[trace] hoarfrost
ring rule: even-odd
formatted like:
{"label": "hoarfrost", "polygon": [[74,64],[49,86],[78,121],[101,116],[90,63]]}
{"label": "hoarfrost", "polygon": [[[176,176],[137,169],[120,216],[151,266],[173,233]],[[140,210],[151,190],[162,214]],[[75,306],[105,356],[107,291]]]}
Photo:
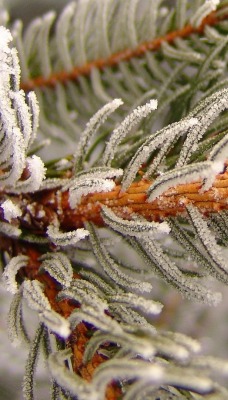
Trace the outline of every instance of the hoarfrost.
{"label": "hoarfrost", "polygon": [[152,99],[151,101],[142,106],[137,107],[131,114],[126,117],[123,121],[113,132],[107,144],[103,155],[102,164],[107,166],[111,165],[111,162],[117,149],[117,147],[130,130],[144,118],[148,116],[152,111],[157,109],[157,100]]}
{"label": "hoarfrost", "polygon": [[[135,236],[139,237],[154,231],[157,231],[168,234],[170,231],[169,225],[165,222],[159,223],[156,222],[140,221],[135,220],[133,221],[126,220],[117,216],[111,209],[105,206],[102,206],[102,213],[105,224],[106,222],[110,226],[115,230],[123,234],[126,234],[130,236]],[[135,217],[137,218],[137,214]]]}
{"label": "hoarfrost", "polygon": [[90,234],[89,233],[89,232],[83,228],[68,232],[61,232],[58,227],[53,225],[49,225],[47,231],[47,233],[51,241],[57,245],[62,246],[74,245],[75,244],[79,241],[83,239]]}
{"label": "hoarfrost", "polygon": [[28,257],[23,255],[18,255],[20,256],[13,257],[7,265],[2,275],[3,281],[6,286],[6,289],[13,294],[15,294],[18,290],[18,285],[15,278],[17,273],[18,272],[20,268],[27,266],[28,261],[29,259]]}
{"label": "hoarfrost", "polygon": [[211,173],[215,176],[214,172],[215,166],[213,162],[208,161],[206,162],[201,162],[184,166],[173,170],[163,174],[162,176],[158,177],[148,190],[148,202],[151,202],[161,195],[164,192],[170,188],[175,186],[179,184],[185,184],[199,180],[208,177]]}
{"label": "hoarfrost", "polygon": [[111,180],[100,178],[86,178],[82,179],[82,178],[75,182],[73,187],[70,187],[69,194],[69,199],[70,207],[73,208],[77,206],[80,202],[82,197],[90,193],[97,192],[109,192],[115,188],[115,182]]}
{"label": "hoarfrost", "polygon": [[42,261],[41,268],[43,268],[55,279],[61,284],[66,287],[70,286],[73,276],[73,270],[70,261],[67,256],[63,253],[58,252],[56,253],[47,253],[43,256],[41,258]]}
{"label": "hoarfrost", "polygon": [[4,215],[4,219],[8,221],[9,222],[11,222],[11,218],[12,219],[16,218],[22,215],[22,212],[19,207],[15,204],[9,199],[6,199],[1,205],[2,209],[3,207]]}
{"label": "hoarfrost", "polygon": [[48,328],[56,333],[60,336],[65,339],[67,339],[71,332],[70,328],[70,324],[68,320],[63,317],[56,312],[48,309],[49,310],[44,310],[43,312],[39,313],[39,317],[40,319]]}
{"label": "hoarfrost", "polygon": [[51,306],[48,300],[44,294],[43,291],[43,287],[41,283],[39,281],[35,280],[31,281],[28,280],[23,282],[23,295],[26,300],[30,308],[36,311],[41,312],[45,311],[46,310],[51,310]]}

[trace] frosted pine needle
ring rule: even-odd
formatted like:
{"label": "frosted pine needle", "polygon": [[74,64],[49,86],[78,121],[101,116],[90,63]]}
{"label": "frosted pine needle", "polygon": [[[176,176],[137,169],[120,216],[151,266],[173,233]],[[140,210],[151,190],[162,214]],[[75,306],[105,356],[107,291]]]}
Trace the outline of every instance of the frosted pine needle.
{"label": "frosted pine needle", "polygon": [[102,164],[107,166],[111,165],[111,162],[117,150],[117,147],[124,138],[131,130],[134,126],[140,122],[144,118],[148,116],[152,111],[157,109],[157,100],[152,100],[143,106],[137,107],[132,113],[127,116],[124,120],[113,132],[106,146],[103,156],[102,160]]}
{"label": "frosted pine needle", "polygon": [[61,232],[57,226],[51,225],[50,225],[47,230],[48,237],[49,237],[52,242],[59,246],[66,246],[75,244],[79,241],[83,239],[87,236],[88,236],[89,232],[83,228],[68,232]]}
{"label": "frosted pine needle", "polygon": [[21,210],[18,206],[18,205],[13,203],[10,199],[6,199],[1,205],[1,208],[3,208],[4,214],[4,219],[9,222],[11,222],[11,218],[12,219],[16,218],[22,215],[22,211]]}
{"label": "frosted pine needle", "polygon": [[64,286],[68,287],[70,284],[72,280],[73,276],[73,270],[70,261],[67,256],[63,253],[58,252],[56,253],[47,253],[43,256],[41,258],[42,262],[41,267],[42,268],[46,271],[56,280],[61,284]]}
{"label": "frosted pine needle", "polygon": [[113,229],[125,235],[133,236],[137,236],[139,237],[157,231],[164,233],[169,233],[169,225],[165,222],[160,223],[143,221],[136,221],[138,220],[131,221],[125,220],[117,216],[109,207],[103,206],[102,209],[102,215],[104,222],[108,225]]}
{"label": "frosted pine needle", "polygon": [[[159,197],[163,193],[172,187],[174,187],[180,184],[184,184],[200,180],[200,179],[207,178],[209,174],[213,173],[214,178],[216,173],[214,173],[215,167],[214,163],[208,161],[206,162],[201,162],[181,167],[168,172],[163,174],[157,178],[148,191],[148,201],[150,202]],[[218,171],[216,168],[216,172],[218,172],[222,169],[220,164]]]}
{"label": "frosted pine needle", "polygon": [[220,0],[206,0],[197,10],[195,14],[192,16],[190,20],[193,26],[198,27],[201,23],[204,18],[213,11],[216,10],[216,9],[220,2]]}
{"label": "frosted pine needle", "polygon": [[77,147],[77,149],[74,155],[75,163],[74,161],[75,168],[75,172],[78,172],[82,167],[82,162],[84,157],[86,153],[91,139],[96,133],[99,128],[104,122],[109,115],[116,110],[119,106],[123,104],[122,100],[120,99],[115,99],[101,108],[90,120],[88,123],[86,128],[81,137],[81,139]]}
{"label": "frosted pine needle", "polygon": [[72,186],[69,191],[69,200],[70,206],[71,208],[75,208],[80,202],[81,201],[81,197],[86,195],[90,193],[99,192],[108,192],[113,190],[115,186],[115,182],[111,180],[100,178],[83,178],[76,180]]}
{"label": "frosted pine needle", "polygon": [[23,295],[27,302],[30,308],[41,313],[45,310],[51,310],[51,306],[47,298],[44,294],[43,291],[43,287],[41,283],[39,281],[35,280],[31,281],[28,280],[23,283]]}
{"label": "frosted pine needle", "polygon": [[51,309],[46,309],[39,314],[40,320],[42,322],[51,330],[63,338],[66,339],[68,338],[71,332],[70,328],[70,324],[68,320],[60,315],[58,313]]}
{"label": "frosted pine needle", "polygon": [[21,255],[19,255],[12,258],[5,268],[5,269],[2,276],[4,282],[7,290],[14,294],[18,291],[18,285],[16,281],[16,275],[20,268],[27,266],[29,259],[27,256]]}

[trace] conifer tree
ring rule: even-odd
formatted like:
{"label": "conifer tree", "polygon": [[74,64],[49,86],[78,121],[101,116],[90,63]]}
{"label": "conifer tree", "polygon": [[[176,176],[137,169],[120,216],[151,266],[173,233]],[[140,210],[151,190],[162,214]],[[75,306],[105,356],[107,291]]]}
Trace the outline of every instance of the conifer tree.
{"label": "conifer tree", "polygon": [[[211,312],[220,309],[223,299],[212,283],[219,280],[224,287],[228,284],[227,242],[228,214],[228,124],[228,80],[227,76],[228,46],[228,0],[172,0],[78,0],[69,3],[58,15],[54,10],[35,18],[24,28],[20,20],[13,21],[3,5],[0,14],[0,126],[1,130],[0,151],[0,244],[4,285],[13,296],[8,318],[8,336],[14,345],[29,345],[23,385],[24,400],[35,399],[35,368],[39,354],[43,352],[50,376],[51,399],[106,400],[228,399],[228,391],[224,382],[228,372],[228,361],[202,353],[199,342],[187,335],[173,331],[173,323],[166,321],[164,330],[161,323],[167,313],[168,304],[163,304],[163,297],[170,287],[190,302],[206,303]],[[39,321],[34,338],[27,334],[25,304],[38,315]],[[176,306],[171,317],[175,320]]]}

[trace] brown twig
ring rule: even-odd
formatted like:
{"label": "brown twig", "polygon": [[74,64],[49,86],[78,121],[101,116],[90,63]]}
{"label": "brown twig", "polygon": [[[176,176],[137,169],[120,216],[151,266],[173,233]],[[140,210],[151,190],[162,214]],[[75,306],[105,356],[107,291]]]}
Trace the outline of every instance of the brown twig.
{"label": "brown twig", "polygon": [[103,226],[104,224],[101,213],[102,206],[105,205],[112,209],[117,215],[125,219],[131,219],[133,213],[137,213],[144,217],[149,221],[161,221],[170,216],[174,216],[178,214],[184,214],[186,209],[186,204],[194,204],[203,214],[207,214],[224,210],[228,210],[228,169],[224,173],[218,174],[211,188],[203,193],[200,189],[202,185],[201,181],[178,185],[169,189],[152,202],[148,202],[147,191],[153,182],[142,179],[137,182],[133,182],[126,192],[121,192],[121,185],[117,184],[113,190],[109,192],[92,193],[82,197],[80,204],[75,208],[72,209],[69,204],[69,191],[61,192],[61,190],[46,190],[15,199],[23,211],[23,215],[20,218],[20,225],[36,234],[45,235],[47,226],[58,220],[63,231],[68,231],[83,227],[85,222],[92,222],[99,226]]}
{"label": "brown twig", "polygon": [[166,35],[156,38],[156,39],[139,44],[135,49],[125,49],[114,54],[104,59],[102,58],[91,61],[81,66],[76,66],[70,71],[61,71],[52,73],[51,75],[47,77],[39,76],[21,84],[21,88],[26,91],[34,90],[37,87],[54,87],[59,83],[65,84],[69,81],[76,80],[81,76],[88,76],[94,67],[100,70],[102,70],[108,67],[113,67],[124,61],[128,61],[133,58],[141,57],[148,51],[157,51],[164,42],[171,44],[178,38],[186,38],[195,33],[198,34],[203,34],[204,30],[206,26],[214,26],[219,23],[219,22],[228,18],[228,13],[217,17],[215,12],[211,12],[206,18],[205,17],[199,27],[195,27],[189,24],[182,28],[168,33]]}
{"label": "brown twig", "polygon": [[[31,223],[31,230],[36,229],[39,234],[45,235],[47,225],[52,223],[52,219],[58,217],[62,229],[69,230],[83,226],[85,221],[92,221],[99,225],[104,225],[101,214],[101,208],[104,204],[111,208],[120,216],[127,219],[131,218],[132,213],[138,213],[150,220],[162,220],[167,216],[185,212],[186,204],[193,203],[205,214],[222,210],[228,208],[228,170],[216,176],[213,186],[207,191],[201,194],[200,189],[202,182],[197,182],[179,185],[168,190],[155,201],[148,203],[146,192],[152,182],[141,180],[132,184],[126,192],[121,193],[121,185],[117,185],[113,191],[105,193],[93,193],[84,197],[78,207],[73,211],[68,204],[69,192],[46,191],[26,196],[26,201],[21,197],[17,199],[25,208],[21,222],[23,228],[23,217],[27,221],[26,224]],[[19,272],[19,279],[37,279],[44,284],[44,291],[53,309],[67,319],[79,303],[67,299],[57,302],[56,297],[60,289],[54,279],[45,272],[39,273],[41,251],[39,247],[28,243],[11,239],[12,255],[25,254],[29,256],[29,265]],[[72,350],[73,356],[72,360],[74,372],[87,381],[91,381],[96,368],[102,363],[106,361],[106,357],[96,352],[90,361],[85,365],[82,360],[86,344],[95,330],[82,321],[73,331],[66,343]],[[112,382],[107,386],[106,395],[106,400],[116,400],[122,396],[121,388],[117,382]],[[46,212],[42,222],[38,217],[42,209]],[[31,219],[26,218],[26,204],[30,204],[28,211]],[[74,279],[80,279],[79,274],[74,274]],[[1,248],[5,247],[2,241]],[[10,244],[6,242],[7,249]],[[50,251],[53,250],[50,244]]]}
{"label": "brown twig", "polygon": [[95,193],[85,196],[78,207],[71,209],[68,202],[69,192],[63,192],[61,206],[63,211],[59,215],[62,228],[67,230],[82,227],[85,221],[91,221],[98,225],[104,225],[100,211],[103,204],[111,208],[119,216],[126,219],[131,219],[132,213],[137,213],[143,216],[150,221],[160,221],[167,217],[176,215],[185,212],[186,205],[190,203],[194,204],[202,213],[207,214],[213,212],[217,212],[228,208],[228,173],[227,171],[217,176],[212,187],[206,192],[200,192],[202,182],[197,182],[179,185],[166,191],[158,198],[152,202],[148,202],[146,193],[152,182],[141,180],[132,184],[126,192],[121,193],[121,185],[117,185],[113,191],[104,193]]}

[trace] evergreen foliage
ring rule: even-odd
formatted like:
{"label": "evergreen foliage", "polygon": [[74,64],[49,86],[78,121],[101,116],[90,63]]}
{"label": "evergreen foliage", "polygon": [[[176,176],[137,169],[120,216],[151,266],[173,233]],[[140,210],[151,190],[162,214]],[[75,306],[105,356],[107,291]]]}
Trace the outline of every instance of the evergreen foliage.
{"label": "evergreen foliage", "polygon": [[[170,285],[188,300],[218,307],[223,297],[210,284],[216,280],[228,285],[227,241],[228,213],[228,125],[228,80],[227,75],[228,53],[228,0],[179,0],[168,2],[161,0],[79,0],[68,4],[57,17],[53,11],[32,20],[25,29],[21,21],[11,22],[3,8],[0,14],[0,119],[0,230],[3,271],[2,278],[5,288],[14,295],[8,317],[9,338],[15,346],[25,342],[30,346],[23,384],[24,400],[34,400],[35,367],[42,348],[46,357],[52,385],[51,399],[106,400],[174,399],[221,400],[228,398],[228,390],[219,379],[228,375],[228,361],[202,354],[199,342],[181,333],[160,329],[156,321],[163,312],[163,304],[154,299],[153,287],[162,294]],[[27,334],[23,300],[40,318],[34,339]],[[53,160],[52,147],[57,146],[60,156]]]}

